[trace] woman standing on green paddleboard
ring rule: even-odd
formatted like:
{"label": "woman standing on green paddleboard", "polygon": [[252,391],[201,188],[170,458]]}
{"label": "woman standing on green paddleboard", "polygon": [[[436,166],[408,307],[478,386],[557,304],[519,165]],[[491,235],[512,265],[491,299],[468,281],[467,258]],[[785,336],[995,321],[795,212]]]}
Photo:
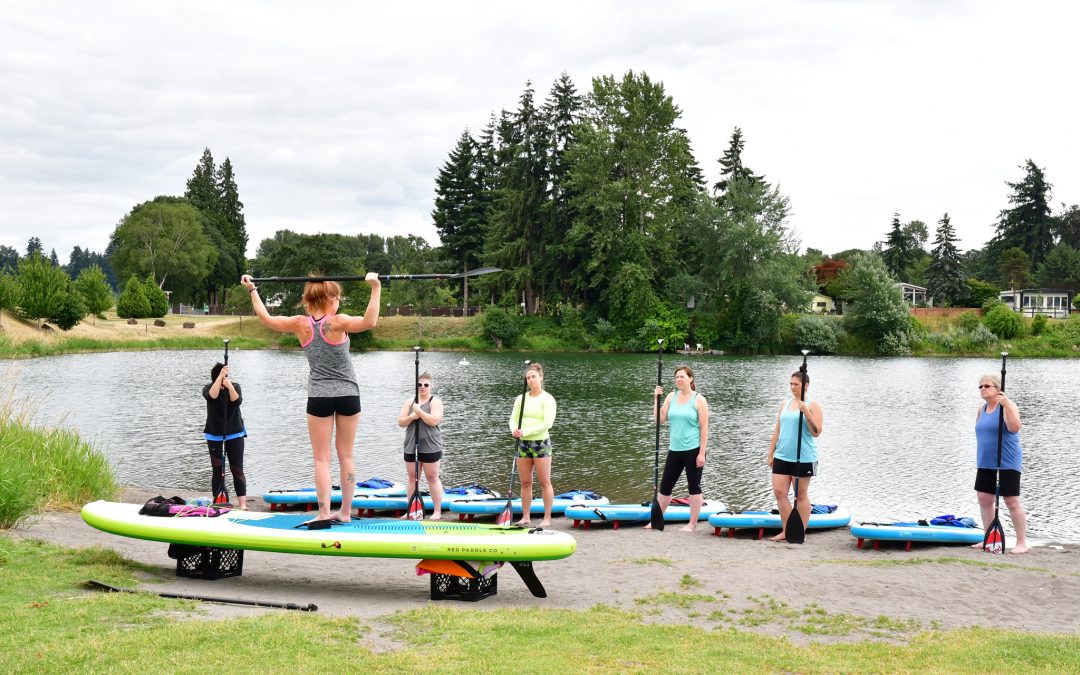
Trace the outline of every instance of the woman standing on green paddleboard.
{"label": "woman standing on green paddleboard", "polygon": [[307,411],[307,423],[314,461],[319,521],[331,520],[331,482],[330,467],[332,438],[339,462],[342,498],[341,507],[332,519],[349,523],[356,480],[353,456],[353,448],[361,410],[358,381],[351,361],[349,334],[369,330],[377,324],[380,309],[381,283],[377,273],[369,272],[364,280],[372,288],[364,316],[358,317],[338,313],[342,290],[336,281],[307,282],[304,287],[303,300],[308,315],[278,316],[270,315],[260,297],[250,275],[243,275],[240,282],[251,294],[253,308],[261,324],[275,331],[295,334],[309,364]]}
{"label": "woman standing on green paddleboard", "polygon": [[789,385],[792,396],[780,407],[769,446],[767,464],[772,468],[772,486],[784,528],[772,541],[786,541],[786,525],[792,510],[792,505],[788,497],[796,476],[800,479],[796,507],[804,524],[810,521],[811,505],[809,487],[811,478],[817,474],[818,455],[816,441],[823,428],[823,411],[819,402],[806,400],[805,395],[809,389],[810,381],[808,374],[801,370],[791,374]]}

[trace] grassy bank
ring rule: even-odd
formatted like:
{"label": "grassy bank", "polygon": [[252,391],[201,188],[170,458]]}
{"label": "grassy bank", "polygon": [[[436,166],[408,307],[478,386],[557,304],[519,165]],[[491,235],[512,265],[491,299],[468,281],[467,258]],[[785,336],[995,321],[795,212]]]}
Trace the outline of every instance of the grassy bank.
{"label": "grassy bank", "polygon": [[74,509],[93,499],[113,497],[117,490],[114,475],[106,459],[73,431],[66,429],[46,429],[33,426],[31,422],[33,409],[31,404],[14,400],[13,390],[9,387],[0,392],[0,503],[0,528],[8,528],[33,512],[44,509]]}
{"label": "grassy bank", "polygon": [[[161,599],[153,595],[104,594],[82,590],[87,578],[128,588],[151,572],[102,549],[72,550],[0,535],[0,602],[8,610],[0,614],[0,672],[193,672],[224,668],[232,672],[341,670],[343,664],[361,664],[365,672],[581,672],[866,672],[926,670],[952,672],[1076,672],[1080,667],[1077,636],[978,629],[916,632],[888,642],[873,640],[795,645],[787,640],[725,626],[712,628],[674,622],[645,623],[642,614],[601,607],[586,610],[504,609],[479,612],[457,606],[435,604],[372,621],[282,611],[238,620],[198,620],[203,610],[194,602]],[[900,626],[879,616],[877,626]],[[831,621],[818,615],[813,623],[819,626]],[[832,617],[831,624],[840,625],[842,617]]]}
{"label": "grassy bank", "polygon": [[[0,323],[0,357],[19,358],[85,352],[172,349],[220,349],[223,338],[229,338],[233,347],[247,349],[299,349],[296,337],[267,330],[252,317],[224,316],[167,316],[162,327],[142,321],[132,326],[110,314],[103,320],[80,324],[67,333],[44,333],[35,325],[4,314]],[[967,316],[912,318],[908,345],[897,352],[921,356],[995,356],[1003,349],[1018,357],[1080,357],[1080,315],[1067,320],[1037,321],[1016,316],[1015,331],[1006,333],[974,312]],[[449,317],[383,316],[374,330],[356,337],[353,348],[389,351],[409,351],[416,345],[435,351],[497,351],[496,346],[484,336],[483,317]],[[843,317],[798,315],[783,316],[776,341],[758,346],[760,353],[795,354],[803,347],[819,354],[878,355],[878,343],[846,331]],[[607,351],[613,336],[602,337],[579,321],[542,317],[517,317],[520,333],[507,349],[532,353]],[[723,344],[704,347],[723,350]]]}

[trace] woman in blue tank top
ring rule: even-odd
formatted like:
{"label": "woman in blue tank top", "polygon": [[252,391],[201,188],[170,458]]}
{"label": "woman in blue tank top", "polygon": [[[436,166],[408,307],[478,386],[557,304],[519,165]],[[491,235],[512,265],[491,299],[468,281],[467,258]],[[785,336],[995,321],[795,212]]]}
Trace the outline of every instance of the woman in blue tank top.
{"label": "woman in blue tank top", "polygon": [[[285,316],[271,316],[258,294],[250,275],[243,275],[240,282],[251,293],[253,309],[262,324],[275,331],[295,334],[309,363],[307,423],[314,461],[318,512],[315,520],[350,521],[356,480],[353,458],[353,448],[360,415],[360,404],[358,386],[349,351],[349,334],[368,330],[376,326],[380,309],[381,283],[376,273],[370,271],[364,279],[372,291],[363,317],[338,313],[342,289],[335,281],[309,282],[304,285],[303,299],[307,315]],[[339,462],[342,499],[340,510],[331,516],[331,494],[332,486],[330,470],[331,442],[332,437]]]}
{"label": "woman in blue tank top", "polygon": [[[672,500],[672,492],[679,477],[685,471],[687,479],[690,505],[690,522],[680,530],[690,532],[695,530],[703,502],[701,479],[707,455],[709,410],[706,399],[697,393],[692,368],[680,365],[675,371],[676,392],[667,396],[660,410],[660,421],[670,423],[669,453],[666,458],[657,501],[664,512]],[[663,388],[658,384],[654,392],[657,397],[663,395]]]}
{"label": "woman in blue tank top", "polygon": [[[1019,434],[1022,425],[1018,408],[1001,389],[1001,380],[997,375],[987,374],[980,377],[979,392],[984,402],[979,408],[976,420],[977,458],[977,474],[975,484],[984,530],[993,520],[997,483],[1000,479],[1001,494],[1008,509],[1016,534],[1016,544],[1009,552],[1020,555],[1029,551],[1026,539],[1026,514],[1019,499],[1022,464],[1022,451]],[[1000,466],[997,460],[997,437],[1000,417],[1004,414],[1002,433],[1002,451]],[[972,547],[981,549],[984,545],[980,542]]]}
{"label": "woman in blue tank top", "polygon": [[[785,526],[793,507],[788,496],[793,487],[794,477],[799,476],[799,493],[796,507],[805,525],[809,519],[811,508],[809,489],[811,478],[817,474],[818,457],[816,439],[822,431],[823,413],[821,405],[816,401],[805,400],[805,392],[809,391],[810,381],[808,374],[796,370],[788,381],[791,395],[780,408],[770,443],[767,462],[772,470],[772,485],[782,522]],[[785,541],[787,533],[783,530],[771,541]],[[804,423],[799,427],[800,411]]]}

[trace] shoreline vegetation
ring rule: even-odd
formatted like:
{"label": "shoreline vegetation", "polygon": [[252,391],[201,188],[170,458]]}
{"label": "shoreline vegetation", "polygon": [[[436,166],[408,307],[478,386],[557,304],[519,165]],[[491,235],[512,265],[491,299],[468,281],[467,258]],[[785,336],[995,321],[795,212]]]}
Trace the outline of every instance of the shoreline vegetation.
{"label": "shoreline vegetation", "polygon": [[[295,337],[266,330],[254,316],[226,315],[168,315],[158,322],[143,319],[132,325],[108,311],[102,318],[91,317],[68,331],[49,330],[5,312],[0,317],[0,357],[11,359],[78,353],[172,349],[217,349],[224,337],[237,349],[299,349]],[[383,316],[373,331],[353,337],[353,350],[407,351],[417,344],[434,351],[609,352],[635,352],[635,340],[616,339],[604,331],[611,324],[587,327],[579,316],[553,318],[513,316],[502,310],[491,310],[498,320],[487,319],[485,314],[467,318],[449,317]],[[984,314],[975,309],[946,316],[911,317],[907,339],[892,355],[994,357],[1003,349],[1018,357],[1080,357],[1080,314],[1064,320],[1023,317],[1007,309],[1007,314],[992,309]],[[842,316],[803,314],[782,315],[774,341],[759,348],[757,354],[798,354],[804,347],[819,355],[872,356],[883,354],[879,345],[846,331]],[[667,345],[678,345],[687,339],[667,326],[648,325],[642,331],[668,336]],[[739,354],[721,345],[702,345],[701,353]],[[697,345],[689,345],[691,354],[698,352]],[[622,349],[614,349],[613,344],[627,345]]]}
{"label": "shoreline vegetation", "polygon": [[[193,671],[227,662],[273,669],[322,670],[359,659],[373,672],[442,670],[449,658],[478,672],[516,672],[525,661],[534,672],[734,672],[1027,671],[1074,672],[1080,669],[1078,638],[1066,628],[1037,631],[975,626],[943,629],[936,621],[915,621],[887,614],[897,608],[876,602],[873,616],[830,612],[813,604],[801,609],[770,596],[750,597],[750,607],[739,611],[722,609],[735,598],[725,590],[710,591],[705,582],[685,573],[674,591],[636,599],[629,608],[600,603],[576,608],[499,606],[479,612],[457,606],[404,599],[379,616],[338,616],[266,610],[236,617],[193,601],[162,599],[151,589],[145,594],[99,593],[85,589],[87,578],[126,588],[168,582],[170,568],[140,563],[98,544],[71,549],[11,531],[20,521],[59,518],[44,511],[76,511],[86,500],[115,498],[119,490],[109,463],[73,431],[33,427],[34,401],[16,401],[10,387],[0,399],[0,571],[0,603],[10,609],[0,615],[0,672],[151,672],[164,665]],[[1022,569],[1012,564],[978,562],[972,575],[1000,568],[1005,575]],[[244,640],[220,640],[222,633],[240,629]],[[671,566],[669,558],[648,558],[640,564]],[[896,566],[878,566],[883,574],[904,573]],[[774,624],[786,627],[777,634],[762,629]],[[491,649],[491,637],[500,636],[501,649]],[[981,669],[979,660],[990,653],[995,657]],[[1044,575],[1036,568],[1022,568],[1024,574]],[[911,564],[936,564],[934,560],[912,559]],[[59,537],[60,542],[75,543],[77,538]]]}

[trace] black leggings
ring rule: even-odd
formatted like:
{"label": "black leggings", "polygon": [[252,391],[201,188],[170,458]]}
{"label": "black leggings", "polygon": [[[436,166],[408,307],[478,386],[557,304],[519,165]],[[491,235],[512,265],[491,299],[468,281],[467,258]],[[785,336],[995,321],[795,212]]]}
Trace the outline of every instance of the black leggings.
{"label": "black leggings", "polygon": [[669,451],[666,458],[662,477],[659,489],[660,494],[670,497],[677,481],[684,469],[686,473],[689,495],[702,495],[701,482],[704,467],[697,467],[696,460],[701,448],[696,448],[688,451]]}
{"label": "black leggings", "polygon": [[225,441],[223,450],[221,441],[207,440],[212,467],[212,493],[215,497],[223,492],[225,488],[224,462],[226,453],[231,473],[232,473],[236,496],[241,497],[247,495],[246,480],[243,468],[243,462],[245,443],[245,437],[239,437]]}

